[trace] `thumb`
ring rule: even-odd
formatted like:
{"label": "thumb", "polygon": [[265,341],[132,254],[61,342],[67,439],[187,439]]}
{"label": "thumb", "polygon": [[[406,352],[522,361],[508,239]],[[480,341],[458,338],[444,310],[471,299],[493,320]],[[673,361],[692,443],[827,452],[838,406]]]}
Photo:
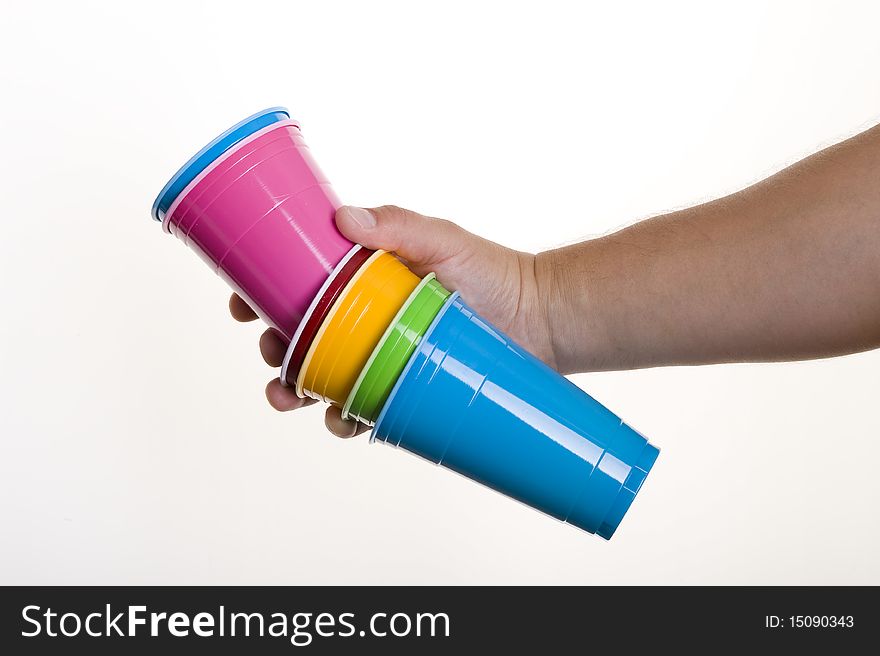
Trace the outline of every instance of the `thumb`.
{"label": "thumb", "polygon": [[431,266],[449,259],[461,252],[469,242],[478,238],[449,221],[424,216],[412,211],[393,206],[385,206],[371,209],[349,206],[343,206],[336,213],[336,222],[339,229],[347,238],[368,248],[392,251],[409,263],[418,274],[430,270]]}

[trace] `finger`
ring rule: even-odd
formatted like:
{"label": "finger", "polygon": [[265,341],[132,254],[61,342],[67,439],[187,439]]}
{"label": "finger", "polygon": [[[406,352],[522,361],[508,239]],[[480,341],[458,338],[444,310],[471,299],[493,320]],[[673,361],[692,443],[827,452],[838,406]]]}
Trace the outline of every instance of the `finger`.
{"label": "finger", "polygon": [[234,293],[230,296],[229,305],[229,310],[235,320],[242,322],[248,322],[257,319],[257,315],[241,297]]}
{"label": "finger", "polygon": [[280,380],[274,379],[267,384],[265,390],[266,398],[271,406],[275,409],[282,412],[293,410],[311,405],[315,403],[315,399],[301,399],[296,394],[294,388],[282,386]]}
{"label": "finger", "polygon": [[287,345],[275,329],[269,328],[262,333],[259,342],[261,355],[266,363],[272,367],[280,367],[286,354],[287,349]]}
{"label": "finger", "polygon": [[367,209],[345,205],[336,212],[336,222],[339,229],[348,238],[369,248],[392,251],[410,263],[417,274],[422,275],[430,270],[432,265],[452,258],[479,238],[451,222],[445,220],[427,217],[408,210],[392,206]]}
{"label": "finger", "polygon": [[370,428],[366,425],[351,419],[342,419],[340,407],[331,406],[327,408],[325,415],[325,423],[329,431],[339,438],[350,438],[362,433]]}

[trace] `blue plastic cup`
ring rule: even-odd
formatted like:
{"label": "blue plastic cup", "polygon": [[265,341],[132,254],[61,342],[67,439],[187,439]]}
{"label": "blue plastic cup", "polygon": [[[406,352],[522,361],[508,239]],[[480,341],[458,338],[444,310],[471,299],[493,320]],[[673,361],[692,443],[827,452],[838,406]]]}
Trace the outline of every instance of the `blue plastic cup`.
{"label": "blue plastic cup", "polygon": [[400,447],[453,470],[565,522],[609,540],[634,499],[660,451],[596,400],[512,341],[506,335],[478,316],[454,293],[441,309],[396,383],[374,427],[371,437]]}

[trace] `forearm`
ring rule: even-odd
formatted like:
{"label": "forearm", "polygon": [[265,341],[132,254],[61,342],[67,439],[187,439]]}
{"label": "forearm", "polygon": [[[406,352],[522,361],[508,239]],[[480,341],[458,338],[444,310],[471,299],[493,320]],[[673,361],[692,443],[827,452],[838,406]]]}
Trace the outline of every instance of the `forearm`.
{"label": "forearm", "polygon": [[685,364],[817,358],[868,349],[880,345],[880,128],[875,128],[802,161],[764,181],[731,196],[696,207],[647,220],[610,235],[538,255],[536,269],[547,307],[556,364],[564,372]]}

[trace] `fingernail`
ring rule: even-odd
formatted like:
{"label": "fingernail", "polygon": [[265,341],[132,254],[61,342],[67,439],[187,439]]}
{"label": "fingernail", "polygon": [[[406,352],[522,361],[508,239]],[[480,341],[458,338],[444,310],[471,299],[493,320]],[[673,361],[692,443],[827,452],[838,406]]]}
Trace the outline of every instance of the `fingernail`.
{"label": "fingernail", "polygon": [[344,430],[341,430],[338,434],[339,437],[344,438],[349,438],[354,436],[357,430],[357,423],[349,421],[345,421]]}
{"label": "fingernail", "polygon": [[376,225],[376,220],[374,215],[369,211],[363,208],[352,206],[346,206],[344,209],[348,214],[352,220],[364,229],[373,229]]}
{"label": "fingernail", "polygon": [[339,417],[332,419],[329,414],[325,423],[328,429],[335,436],[341,438],[348,438],[353,436],[356,431],[356,423],[353,427],[351,422],[347,420],[343,420]]}

